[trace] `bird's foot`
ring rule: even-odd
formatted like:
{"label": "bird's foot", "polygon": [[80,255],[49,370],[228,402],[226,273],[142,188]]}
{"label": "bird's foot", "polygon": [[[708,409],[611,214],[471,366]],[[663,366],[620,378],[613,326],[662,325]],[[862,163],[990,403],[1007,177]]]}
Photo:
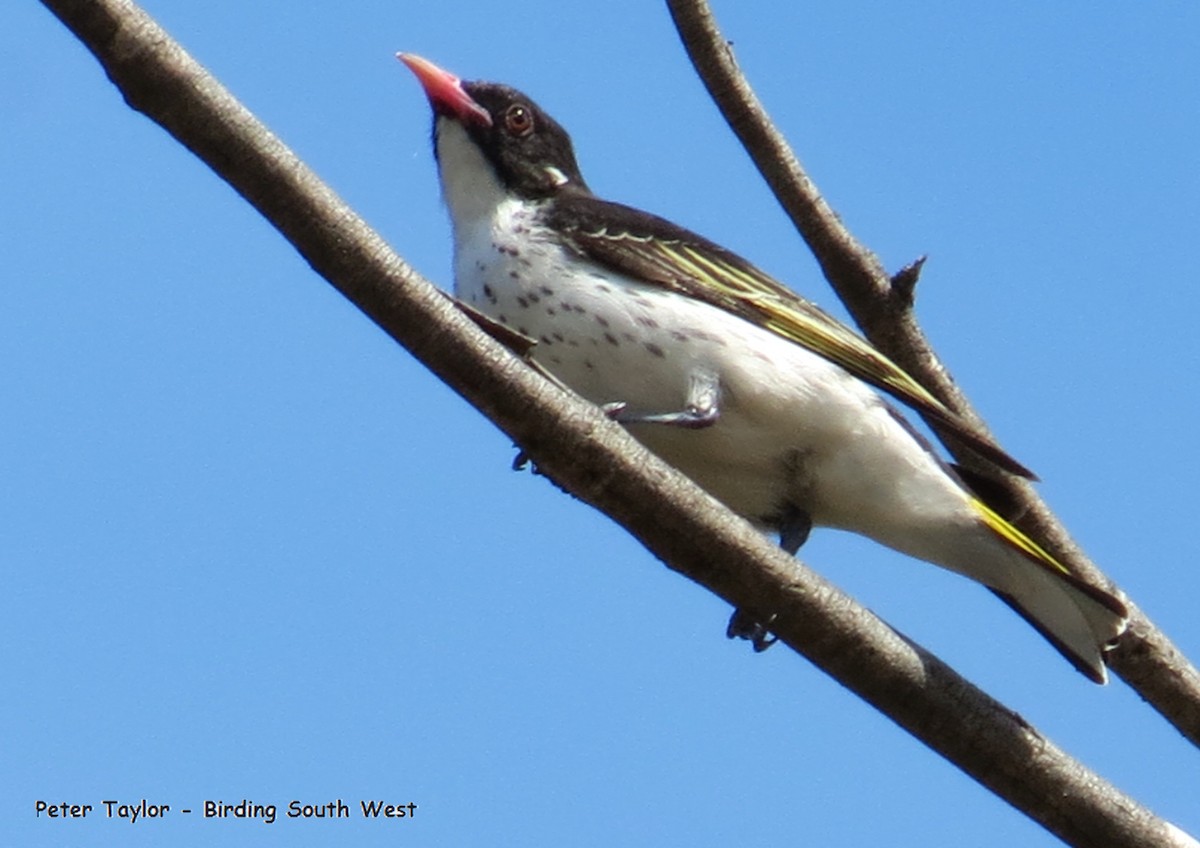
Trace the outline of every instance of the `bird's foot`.
{"label": "bird's foot", "polygon": [[757,615],[744,609],[735,609],[729,620],[726,632],[727,638],[733,639],[738,638],[751,641],[753,649],[756,653],[761,653],[778,641],[778,637],[770,633],[770,625],[777,619],[775,614],[770,615],[764,623],[759,620]]}
{"label": "bird's foot", "polygon": [[518,451],[513,460],[511,467],[513,471],[519,472],[528,468],[531,474],[538,476],[545,476],[540,470],[537,465],[524,450],[518,447]]}
{"label": "bird's foot", "polygon": [[[772,614],[764,621],[756,614],[748,610],[739,608],[731,616],[726,633],[728,638],[739,638],[751,641],[755,652],[762,652],[776,642],[778,638],[769,631],[776,618],[776,614]],[[772,522],[778,529],[781,548],[791,555],[795,555],[808,538],[813,525],[809,512],[793,504],[785,504],[777,519]]]}

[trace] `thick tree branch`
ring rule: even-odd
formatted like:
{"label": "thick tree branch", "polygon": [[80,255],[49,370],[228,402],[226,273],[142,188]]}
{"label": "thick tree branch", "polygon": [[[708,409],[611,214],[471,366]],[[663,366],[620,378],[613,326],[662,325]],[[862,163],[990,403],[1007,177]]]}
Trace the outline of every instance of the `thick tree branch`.
{"label": "thick tree branch", "polygon": [[[706,0],[666,0],[688,55],[713,99],[818,260],[827,279],[869,340],[985,433],[986,427],[934,352],[917,323],[912,308],[912,289],[902,271],[898,281],[890,278],[875,255],[856,240],[825,201],[737,67],[732,50],[717,27]],[[1130,631],[1109,657],[1111,667],[1188,739],[1200,746],[1200,674],[1174,644],[1133,604]],[[1003,482],[1022,517],[1018,523],[1073,570],[1095,584],[1111,586],[1111,581],[1086,557],[1036,491],[1027,482],[1008,476]],[[946,446],[965,464],[972,465],[975,459],[949,438]]]}
{"label": "thick tree branch", "polygon": [[779,612],[774,627],[781,639],[1004,798],[1074,845],[1169,846],[1192,844],[1175,829],[1064,754],[1025,721],[968,683],[935,657],[904,639],[865,609],[786,555],[682,476],[655,458],[599,411],[548,382],[465,318],[440,292],[409,267],[286,148],[129,0],[42,0],[95,54],[130,105],[162,125],[245,197],[280,230],[314,268],[382,328],[515,439],[546,474],[580,498],[610,514],[672,568],[734,604]]}

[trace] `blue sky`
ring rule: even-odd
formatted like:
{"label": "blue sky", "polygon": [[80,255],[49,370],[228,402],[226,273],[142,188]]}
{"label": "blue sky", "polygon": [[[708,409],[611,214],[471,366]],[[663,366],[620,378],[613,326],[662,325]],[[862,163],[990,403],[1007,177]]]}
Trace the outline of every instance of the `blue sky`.
{"label": "blue sky", "polygon": [[[0,560],[3,564],[0,813],[15,844],[48,845],[569,844],[1054,845],[1058,842],[785,649],[758,656],[724,639],[725,605],[666,570],[611,522],[536,477],[508,470],[514,449],[500,433],[334,293],[252,209],[164,132],[127,108],[93,59],[38,2],[7,3],[0,32],[0,187],[0,299]],[[1195,563],[1197,376],[1195,245],[1200,232],[1199,11],[1185,4],[940,4],[718,4],[717,12],[746,72],[834,207],[890,269],[928,252],[917,309],[931,339],[1008,449],[1042,476],[1041,490],[1093,558],[1194,658],[1200,657],[1200,572]],[[526,90],[572,131],[587,180],[600,194],[660,212],[729,246],[836,312],[834,297],[703,92],[659,3],[186,3],[160,0],[145,7],[421,271],[448,287],[450,243],[428,144],[428,106],[394,51],[415,51],[467,77],[502,80]],[[1084,762],[1180,826],[1200,832],[1197,753],[1119,681],[1101,690],[1074,672],[1007,608],[973,584],[855,538],[824,531],[802,551],[805,560],[1009,705]],[[418,805],[410,821],[106,821],[100,801],[167,803],[381,801]],[[83,822],[35,818],[36,800],[98,805]]]}

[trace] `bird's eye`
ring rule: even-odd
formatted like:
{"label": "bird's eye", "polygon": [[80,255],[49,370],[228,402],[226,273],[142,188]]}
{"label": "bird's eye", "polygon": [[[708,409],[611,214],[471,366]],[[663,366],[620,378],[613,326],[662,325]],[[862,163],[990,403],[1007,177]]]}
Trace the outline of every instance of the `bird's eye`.
{"label": "bird's eye", "polygon": [[526,106],[519,104],[509,106],[505,113],[505,125],[508,132],[517,137],[523,137],[532,132],[534,124],[532,112]]}

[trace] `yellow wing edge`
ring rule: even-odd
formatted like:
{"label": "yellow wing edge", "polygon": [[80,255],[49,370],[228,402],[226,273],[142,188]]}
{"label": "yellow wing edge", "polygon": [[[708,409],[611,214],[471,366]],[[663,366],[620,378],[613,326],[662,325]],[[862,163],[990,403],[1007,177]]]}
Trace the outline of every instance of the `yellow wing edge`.
{"label": "yellow wing edge", "polygon": [[1048,552],[1015,526],[1001,516],[980,499],[971,496],[970,501],[972,507],[983,520],[987,527],[995,533],[1005,542],[1034,561],[1052,570],[1069,577],[1073,576],[1069,570]]}

